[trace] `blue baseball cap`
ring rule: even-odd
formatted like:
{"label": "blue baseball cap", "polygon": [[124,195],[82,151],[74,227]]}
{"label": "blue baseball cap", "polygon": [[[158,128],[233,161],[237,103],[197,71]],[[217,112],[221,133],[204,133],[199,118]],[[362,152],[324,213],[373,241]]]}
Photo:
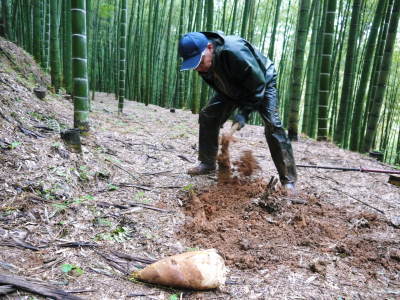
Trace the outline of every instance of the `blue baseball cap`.
{"label": "blue baseball cap", "polygon": [[182,71],[186,70],[195,69],[199,66],[200,63],[205,50],[206,50],[208,44],[208,40],[206,36],[202,33],[198,32],[191,32],[182,36],[179,42],[178,50],[179,54],[183,59],[180,69]]}

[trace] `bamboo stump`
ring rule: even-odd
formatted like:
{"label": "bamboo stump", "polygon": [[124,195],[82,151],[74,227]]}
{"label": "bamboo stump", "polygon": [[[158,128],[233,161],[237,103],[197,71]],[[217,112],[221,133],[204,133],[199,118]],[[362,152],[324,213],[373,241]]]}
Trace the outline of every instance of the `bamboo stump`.
{"label": "bamboo stump", "polygon": [[60,133],[61,137],[62,138],[64,142],[71,151],[81,153],[82,151],[80,137],[80,130],[76,128],[72,128],[64,131]]}
{"label": "bamboo stump", "polygon": [[373,152],[369,152],[369,156],[372,157],[381,162],[383,162],[384,157],[384,153],[377,151],[371,151]]}
{"label": "bamboo stump", "polygon": [[398,176],[390,175],[388,183],[389,182],[391,184],[395,185],[400,187],[400,176]]}
{"label": "bamboo stump", "polygon": [[38,88],[34,88],[34,90],[33,90],[35,95],[40,99],[44,99],[46,95],[46,89],[40,87]]}

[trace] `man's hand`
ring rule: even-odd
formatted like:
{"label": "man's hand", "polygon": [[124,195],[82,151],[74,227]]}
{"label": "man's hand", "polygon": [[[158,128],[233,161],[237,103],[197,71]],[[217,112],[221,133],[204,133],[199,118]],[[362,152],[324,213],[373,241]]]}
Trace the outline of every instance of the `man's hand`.
{"label": "man's hand", "polygon": [[239,125],[238,131],[239,130],[245,126],[246,120],[245,116],[239,113],[234,116],[234,120],[233,124],[238,123]]}
{"label": "man's hand", "polygon": [[247,106],[243,106],[239,107],[238,112],[233,118],[234,120],[233,124],[238,123],[239,125],[238,131],[239,130],[244,127],[246,123],[249,119],[250,115],[254,108],[248,105]]}

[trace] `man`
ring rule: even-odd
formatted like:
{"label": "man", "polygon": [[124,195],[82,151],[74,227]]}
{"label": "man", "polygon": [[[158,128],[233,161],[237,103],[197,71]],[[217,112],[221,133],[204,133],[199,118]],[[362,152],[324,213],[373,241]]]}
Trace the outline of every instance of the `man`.
{"label": "man", "polygon": [[264,56],[248,42],[242,38],[235,36],[226,36],[218,32],[193,32],[185,34],[180,40],[178,52],[183,59],[181,70],[196,70],[205,82],[215,90],[215,94],[204,109],[200,112],[199,119],[200,128],[199,135],[199,158],[200,164],[188,170],[188,174],[193,176],[210,173],[216,169],[216,160],[218,149],[218,142],[219,130],[234,110],[238,108],[239,113],[234,116],[234,123],[239,123],[239,128],[243,127],[248,120],[251,112],[256,111],[261,115],[265,125],[265,135],[275,165],[279,174],[282,186],[287,190],[294,190],[297,177],[294,159],[291,144],[282,125],[277,109],[278,101],[277,97],[276,82],[277,73],[272,62]]}

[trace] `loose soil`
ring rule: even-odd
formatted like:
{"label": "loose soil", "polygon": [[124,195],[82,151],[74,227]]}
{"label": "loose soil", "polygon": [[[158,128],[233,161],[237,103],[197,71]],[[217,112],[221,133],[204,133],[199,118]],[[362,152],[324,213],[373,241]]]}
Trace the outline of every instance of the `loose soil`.
{"label": "loose soil", "polygon": [[[311,194],[303,193],[293,193],[289,195],[273,186],[269,186],[262,178],[248,179],[259,166],[251,151],[247,150],[242,153],[240,160],[234,163],[237,169],[231,168],[229,146],[234,139],[228,135],[223,135],[220,142],[221,148],[218,157],[219,168],[218,173],[218,183],[195,194],[191,192],[186,200],[185,213],[188,217],[179,236],[187,240],[191,245],[202,248],[218,248],[223,255],[227,264],[243,269],[273,269],[280,265],[285,264],[297,267],[299,251],[312,251],[314,255],[330,254],[346,259],[351,266],[363,270],[373,277],[382,266],[392,272],[400,272],[400,267],[398,259],[400,240],[371,240],[370,234],[385,234],[388,229],[387,220],[374,213],[353,213],[324,202]],[[325,274],[325,268],[318,269],[313,261],[309,266],[311,271]],[[240,177],[232,176],[233,172],[238,172]],[[328,262],[317,262],[325,266]]]}
{"label": "loose soil", "polygon": [[[397,255],[400,241],[382,238],[374,240],[373,235],[385,235],[388,229],[387,221],[379,215],[372,213],[352,213],[334,206],[308,194],[297,195],[293,204],[280,190],[272,193],[265,192],[266,183],[259,179],[250,180],[240,179],[233,182],[214,185],[189,198],[186,205],[187,220],[179,236],[186,239],[193,247],[219,249],[229,265],[244,269],[275,269],[283,264],[293,267],[299,267],[299,255],[305,256],[304,252],[309,252],[308,259],[325,255],[331,256],[330,261],[324,263],[332,263],[339,258],[344,260],[354,268],[361,269],[373,277],[382,267],[393,273],[400,271]],[[305,203],[296,204],[301,198]],[[314,261],[308,267],[312,270]]]}
{"label": "loose soil", "polygon": [[[399,187],[387,183],[388,175],[298,168],[297,194],[288,195],[276,184],[276,173],[261,127],[248,125],[230,137],[222,143],[219,172],[206,176],[191,177],[184,171],[197,162],[198,116],[185,109],[170,113],[168,109],[125,100],[124,113],[118,116],[115,95],[95,93],[90,116],[91,134],[82,138],[83,153],[71,152],[60,139],[59,131],[72,126],[73,108],[69,95],[49,93],[44,100],[37,99],[31,90],[37,86],[47,87],[50,81],[47,75],[41,73],[31,57],[13,44],[0,39],[0,242],[0,274],[21,276],[50,284],[64,290],[73,291],[83,299],[167,299],[174,295],[183,299],[339,299],[397,299],[400,295],[400,237],[399,233],[400,197]],[[216,291],[195,292],[167,288],[128,281],[128,274],[147,262],[137,262],[127,255],[153,260],[194,249],[216,248],[223,257],[229,268],[227,284]],[[317,142],[302,136],[293,146],[296,162],[302,164],[388,169],[392,167],[366,156],[341,149],[328,142]],[[20,290],[2,297],[6,299],[28,299],[32,294]],[[66,273],[63,264],[72,265],[75,269]],[[221,131],[228,131],[231,125],[229,121]]]}

